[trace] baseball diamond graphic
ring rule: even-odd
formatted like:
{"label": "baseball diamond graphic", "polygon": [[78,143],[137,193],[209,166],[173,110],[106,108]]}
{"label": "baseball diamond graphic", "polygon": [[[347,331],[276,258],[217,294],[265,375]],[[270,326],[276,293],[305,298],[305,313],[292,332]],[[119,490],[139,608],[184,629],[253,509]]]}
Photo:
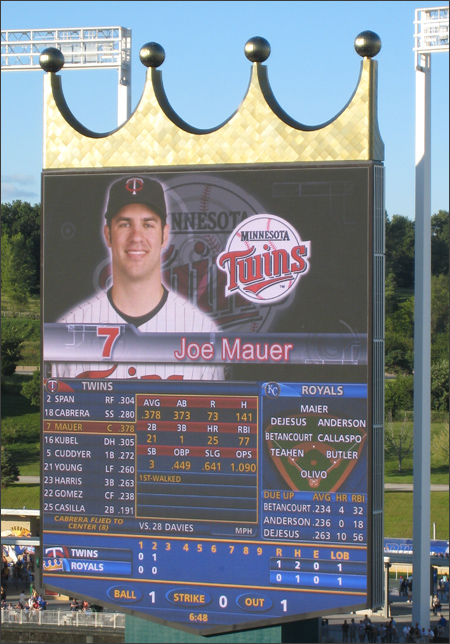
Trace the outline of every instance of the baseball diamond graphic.
{"label": "baseball diamond graphic", "polygon": [[[339,491],[345,483],[361,457],[365,446],[367,435],[366,431],[361,429],[354,430],[354,441],[343,444],[329,439],[325,442],[320,442],[316,416],[304,416],[305,425],[301,427],[301,432],[282,432],[278,430],[279,439],[271,438],[266,441],[266,447],[275,466],[290,489],[299,491],[312,490],[335,492]],[[267,437],[274,434],[274,427],[268,426],[263,429]],[[297,434],[308,439],[297,442],[291,436]],[[329,416],[329,420],[338,418]]]}

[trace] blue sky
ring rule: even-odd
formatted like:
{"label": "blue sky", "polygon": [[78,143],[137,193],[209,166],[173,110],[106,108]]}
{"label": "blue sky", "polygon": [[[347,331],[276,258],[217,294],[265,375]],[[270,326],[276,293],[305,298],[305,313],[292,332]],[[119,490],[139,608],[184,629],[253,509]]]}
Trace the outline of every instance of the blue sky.
{"label": "blue sky", "polygon": [[[247,90],[251,64],[244,55],[245,42],[253,36],[262,36],[270,42],[272,52],[266,63],[273,92],[283,109],[296,120],[309,125],[319,124],[330,119],[345,105],[357,83],[361,58],[354,52],[354,39],[361,31],[369,29],[379,34],[383,47],[376,58],[379,63],[379,125],[386,149],[386,208],[390,216],[400,214],[414,219],[414,147],[415,125],[414,12],[416,8],[442,6],[446,3],[397,1],[340,2],[252,1],[222,2],[84,1],[50,2],[2,1],[2,29],[62,28],[112,26],[129,27],[132,31],[132,110],[137,105],[144,86],[145,69],[139,60],[139,51],[143,44],[154,40],[165,48],[166,60],[161,68],[166,92],[173,109],[187,122],[201,128],[213,127],[227,119],[239,106]],[[1,110],[2,202],[20,199],[35,203],[40,201],[40,175],[42,167],[42,99],[43,71],[30,72],[2,72]],[[70,109],[83,124],[94,131],[106,132],[117,125],[117,72],[113,70],[93,70],[73,71],[63,69],[61,73],[64,93]],[[448,144],[449,136],[448,53],[435,53],[432,57],[432,212],[448,208]]]}

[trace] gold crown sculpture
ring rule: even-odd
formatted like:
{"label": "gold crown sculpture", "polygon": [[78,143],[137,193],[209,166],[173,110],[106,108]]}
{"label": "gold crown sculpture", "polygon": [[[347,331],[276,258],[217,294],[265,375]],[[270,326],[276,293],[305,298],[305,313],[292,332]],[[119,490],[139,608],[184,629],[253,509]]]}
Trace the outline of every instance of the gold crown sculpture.
{"label": "gold crown sculpture", "polygon": [[112,132],[100,134],[89,131],[71,113],[64,98],[60,76],[56,75],[65,62],[60,50],[50,48],[41,53],[40,65],[48,73],[44,85],[44,170],[77,169],[235,164],[384,161],[384,145],[379,132],[377,120],[377,62],[372,60],[381,48],[380,38],[371,31],[361,33],[355,40],[355,50],[363,57],[359,82],[347,105],[331,121],[315,127],[304,126],[287,115],[276,101],[269,85],[267,67],[261,64],[270,55],[270,45],[265,39],[258,37],[250,39],[245,46],[246,57],[253,63],[249,88],[241,106],[225,123],[214,129],[202,130],[190,126],[181,119],[171,107],[164,92],[161,72],[156,69],[164,60],[164,50],[157,43],[149,43],[140,49],[140,60],[148,67],[146,81],[142,98],[129,120]]}

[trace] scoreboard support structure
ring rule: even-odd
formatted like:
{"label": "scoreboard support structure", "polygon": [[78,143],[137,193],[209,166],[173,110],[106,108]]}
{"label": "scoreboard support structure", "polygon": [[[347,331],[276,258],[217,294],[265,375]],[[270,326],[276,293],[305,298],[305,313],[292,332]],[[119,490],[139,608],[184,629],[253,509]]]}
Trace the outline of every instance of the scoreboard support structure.
{"label": "scoreboard support structure", "polygon": [[[382,45],[376,33],[364,32],[355,39],[355,51],[363,58],[356,90],[343,110],[323,126],[307,127],[289,117],[277,103],[268,81],[269,42],[259,37],[247,42],[244,53],[252,64],[249,91],[236,113],[218,129],[201,131],[182,121],[170,106],[162,85],[163,48],[152,42],[142,47],[140,57],[148,72],[142,99],[128,122],[104,136],[89,131],[73,117],[65,101],[59,72],[64,62],[60,51],[43,53],[44,101],[42,372],[42,575],[44,587],[125,612],[128,641],[196,641],[207,636],[219,641],[321,641],[321,617],[383,605],[384,240],[384,146],[377,126],[377,63],[373,59]],[[144,293],[149,311],[134,299],[122,295]]]}
{"label": "scoreboard support structure", "polygon": [[[322,633],[321,618],[311,618],[288,623],[281,626],[274,626],[265,628],[209,637],[208,641],[233,644],[308,644],[322,641]],[[202,642],[204,638],[186,633],[180,633],[173,629],[155,624],[150,624],[142,619],[126,616],[126,627],[127,641],[145,644],[156,644],[163,642],[170,644],[175,644],[181,641],[187,644]]]}

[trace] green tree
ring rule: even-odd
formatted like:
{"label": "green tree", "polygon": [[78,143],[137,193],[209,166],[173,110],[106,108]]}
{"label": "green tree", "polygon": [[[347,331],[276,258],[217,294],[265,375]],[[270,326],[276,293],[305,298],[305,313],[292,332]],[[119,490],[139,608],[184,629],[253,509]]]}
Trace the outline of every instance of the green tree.
{"label": "green tree", "polygon": [[431,453],[434,458],[435,462],[440,463],[445,462],[448,466],[449,462],[449,421],[443,423],[442,431],[437,434],[433,438],[431,442]]}
{"label": "green tree", "polygon": [[414,367],[414,339],[393,331],[387,331],[385,338],[385,368],[387,373],[402,374],[412,374]]}
{"label": "green tree", "polygon": [[449,275],[449,211],[440,210],[431,217],[431,251],[432,275]]}
{"label": "green tree", "polygon": [[16,366],[21,357],[21,351],[23,342],[21,337],[15,328],[10,328],[2,333],[1,346],[1,371],[2,375],[7,376],[14,373]]}
{"label": "green tree", "polygon": [[7,295],[13,303],[21,305],[27,302],[33,280],[33,274],[32,257],[30,253],[30,243],[24,237],[22,233],[18,233],[11,237],[7,237],[4,233],[1,238],[1,268],[2,292]]}
{"label": "green tree", "polygon": [[437,276],[433,275],[431,279],[431,328],[432,334],[444,333],[448,335],[449,329],[449,280],[448,275],[442,274]]}
{"label": "green tree", "polygon": [[431,365],[431,405],[432,409],[440,411],[449,411],[449,361],[448,359],[436,364]]}
{"label": "green tree", "polygon": [[414,338],[414,297],[410,297],[399,305],[396,311],[386,319],[386,331],[401,334],[406,338]]}
{"label": "green tree", "polygon": [[397,303],[397,296],[396,292],[397,288],[393,273],[392,272],[386,275],[385,286],[385,307],[386,315],[390,315],[395,311]]}
{"label": "green tree", "polygon": [[385,429],[385,451],[397,459],[398,463],[398,471],[402,472],[402,464],[403,460],[412,454],[413,448],[413,424],[407,421],[406,416],[404,416],[403,421],[400,425],[392,421],[392,415],[390,415],[389,420],[386,424]]}
{"label": "green tree", "polygon": [[32,286],[37,286],[40,282],[40,220],[41,208],[39,203],[33,206],[29,203],[16,200],[11,203],[7,203],[1,204],[2,234],[10,238],[14,237],[19,232],[28,243],[27,249],[30,255],[30,261],[33,273]]}
{"label": "green tree", "polygon": [[401,412],[413,410],[413,375],[406,375],[408,376],[399,377],[391,380],[387,380],[385,384],[385,413],[388,418],[396,419]]}
{"label": "green tree", "polygon": [[4,488],[8,486],[17,481],[20,473],[19,469],[16,464],[9,449],[1,446],[1,487]]}
{"label": "green tree", "polygon": [[443,274],[438,276],[432,275],[431,284],[431,340],[432,344],[431,351],[431,364],[437,364],[448,359],[449,353],[449,280],[448,275]]}
{"label": "green tree", "polygon": [[412,288],[414,285],[414,222],[402,215],[394,215],[391,220],[386,216],[386,275],[392,274],[394,280],[398,287],[403,288]]}
{"label": "green tree", "polygon": [[25,383],[22,387],[22,395],[30,400],[31,404],[36,406],[40,406],[41,398],[41,386],[40,371],[36,370],[33,374],[32,379]]}

